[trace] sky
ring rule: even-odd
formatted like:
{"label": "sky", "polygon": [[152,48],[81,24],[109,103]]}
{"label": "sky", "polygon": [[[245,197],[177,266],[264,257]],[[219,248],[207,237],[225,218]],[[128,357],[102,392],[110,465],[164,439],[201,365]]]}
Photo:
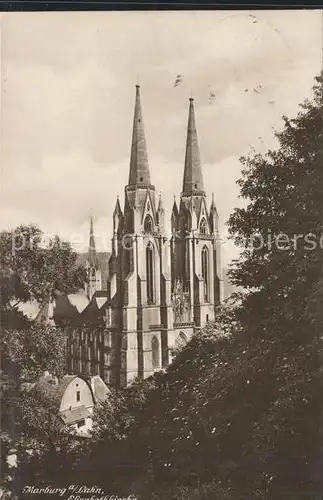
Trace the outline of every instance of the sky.
{"label": "sky", "polygon": [[[152,182],[162,194],[168,220],[175,194],[178,201],[182,185],[189,97],[194,96],[196,120],[205,185],[209,201],[213,191],[220,219],[220,227],[223,237],[223,259],[226,264],[237,255],[237,250],[227,238],[226,221],[234,208],[243,205],[236,182],[242,172],[239,158],[254,149],[261,154],[276,146],[274,131],[283,128],[282,115],[295,116],[302,101],[310,96],[315,77],[322,69],[322,11],[317,10],[283,11],[100,12],[28,13],[4,13],[1,17],[1,139],[0,230],[12,228],[23,223],[37,223],[47,236],[56,233],[69,240],[77,251],[86,250],[89,231],[89,216],[93,216],[98,250],[109,251],[112,225],[112,214],[118,193],[122,204],[128,177],[135,92],[135,85],[140,83],[143,114]],[[177,74],[182,74],[182,83],[174,87]],[[210,103],[210,92],[216,95]]]}

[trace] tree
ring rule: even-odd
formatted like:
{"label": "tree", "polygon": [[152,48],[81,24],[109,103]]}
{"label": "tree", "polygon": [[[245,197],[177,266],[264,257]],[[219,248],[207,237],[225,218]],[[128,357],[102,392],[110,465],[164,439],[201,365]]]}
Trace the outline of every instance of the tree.
{"label": "tree", "polygon": [[42,305],[54,298],[58,292],[69,293],[82,287],[86,278],[85,271],[82,267],[76,265],[77,254],[73,251],[69,243],[61,240],[57,235],[47,242],[43,241],[43,233],[36,225],[22,225],[11,231],[4,231],[0,233],[0,262],[1,282],[0,302],[2,318],[2,325],[10,328],[14,327],[13,321],[19,310],[18,306],[22,303],[34,300]]}
{"label": "tree", "polygon": [[20,309],[21,304],[31,301],[36,301],[42,310],[59,293],[67,293],[79,289],[85,282],[85,270],[76,265],[77,255],[68,243],[56,236],[45,245],[42,232],[34,225],[19,227],[12,231],[3,231],[0,235],[0,310],[2,331],[1,340],[1,357],[2,365],[1,393],[2,407],[1,420],[2,439],[6,445],[1,447],[2,462],[6,463],[7,455],[10,450],[15,450],[18,468],[14,472],[14,481],[9,473],[5,475],[13,488],[18,488],[28,478],[39,477],[39,471],[43,471],[46,482],[51,480],[44,471],[51,465],[52,469],[50,473],[53,477],[55,467],[60,471],[70,448],[70,436],[58,415],[58,407],[55,402],[42,397],[40,392],[32,388],[44,371],[49,371],[54,375],[61,376],[65,368],[66,336],[64,332],[50,325],[45,321],[32,321],[26,317]]}
{"label": "tree", "polygon": [[[237,244],[248,242],[252,243],[246,246],[239,260],[230,272],[231,280],[237,285],[252,292],[243,307],[253,307],[253,313],[263,301],[276,311],[280,320],[282,315],[288,320],[292,317],[294,322],[298,319],[303,323],[310,310],[316,315],[319,311],[314,312],[310,304],[320,287],[322,272],[322,215],[323,200],[321,195],[323,182],[322,167],[323,160],[322,109],[322,76],[317,78],[317,84],[314,88],[314,100],[301,105],[301,111],[295,119],[290,120],[284,116],[285,126],[283,131],[276,134],[281,147],[276,151],[269,151],[265,156],[259,155],[241,159],[244,166],[243,177],[239,182],[241,189],[241,196],[250,201],[248,208],[236,209],[229,219],[229,229]],[[277,319],[276,313],[272,321]]]}
{"label": "tree", "polygon": [[61,481],[68,483],[70,472],[77,457],[77,442],[75,442],[74,433],[65,425],[58,412],[60,403],[54,385],[51,391],[50,385],[45,391],[40,385],[36,384],[7,397],[4,413],[13,419],[13,424],[8,430],[8,434],[11,439],[11,450],[16,456],[16,466],[11,469],[11,478],[7,478],[6,486],[19,498],[24,485],[33,484],[39,486],[58,486]]}
{"label": "tree", "polygon": [[321,351],[323,279],[322,239],[323,229],[323,129],[322,125],[323,107],[323,73],[316,80],[312,101],[306,101],[295,119],[290,120],[284,116],[285,126],[283,131],[276,134],[280,145],[278,151],[270,151],[264,156],[258,155],[242,159],[245,169],[239,183],[241,187],[241,196],[249,201],[247,208],[236,210],[229,219],[229,229],[237,243],[249,242],[230,272],[232,282],[250,292],[244,298],[238,317],[248,335],[267,346],[270,361],[267,366],[268,381],[272,380],[272,400],[262,420],[255,425],[254,436],[258,451],[266,457],[264,467],[271,479],[268,491],[272,498],[282,490],[297,492],[310,493],[314,483],[313,474],[314,465],[320,455],[318,430],[320,426],[321,412],[319,375],[321,366],[319,355]]}
{"label": "tree", "polygon": [[0,310],[3,333],[1,340],[2,368],[11,377],[17,380],[17,374],[35,380],[42,371],[52,369],[57,375],[61,374],[62,364],[64,357],[64,344],[62,332],[51,328],[46,324],[40,322],[36,324],[28,319],[19,308],[24,303],[31,301],[36,301],[41,309],[60,292],[66,293],[75,291],[82,287],[85,279],[85,269],[76,265],[77,254],[73,251],[69,243],[62,241],[57,235],[46,243],[42,240],[43,234],[36,225],[18,226],[15,230],[0,232]]}

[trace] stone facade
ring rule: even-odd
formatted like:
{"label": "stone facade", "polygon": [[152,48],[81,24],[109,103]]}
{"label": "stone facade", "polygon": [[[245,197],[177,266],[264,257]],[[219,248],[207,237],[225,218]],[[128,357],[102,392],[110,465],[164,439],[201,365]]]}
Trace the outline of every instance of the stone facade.
{"label": "stone facade", "polygon": [[118,198],[113,215],[112,253],[109,262],[109,273],[106,290],[102,289],[100,266],[96,258],[93,225],[91,220],[89,255],[86,264],[89,280],[86,286],[90,303],[82,314],[83,319],[76,328],[72,328],[69,337],[68,355],[70,372],[80,372],[85,370],[89,374],[100,374],[106,383],[116,387],[125,386],[138,377],[145,378],[170,363],[172,350],[190,339],[195,330],[214,318],[223,296],[218,228],[218,217],[213,198],[209,209],[204,187],[195,122],[193,98],[190,98],[183,186],[179,206],[174,202],[171,221],[172,235],[165,233],[165,212],[162,198],[156,199],[155,187],[151,182],[140,97],[140,89],[137,85],[136,93],[129,177],[125,190],[123,211]]}

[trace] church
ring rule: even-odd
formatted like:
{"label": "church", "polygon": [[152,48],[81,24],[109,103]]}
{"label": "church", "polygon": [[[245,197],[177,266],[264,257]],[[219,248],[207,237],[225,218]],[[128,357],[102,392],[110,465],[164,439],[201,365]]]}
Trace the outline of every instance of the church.
{"label": "church", "polygon": [[98,375],[111,387],[125,387],[134,380],[148,377],[170,363],[174,349],[189,340],[195,331],[214,319],[219,305],[223,299],[223,285],[217,212],[213,196],[210,204],[205,192],[195,119],[194,100],[190,98],[189,103],[185,158],[182,189],[178,205],[175,200],[171,212],[171,232],[167,235],[163,198],[157,196],[149,165],[139,85],[136,90],[128,184],[125,186],[123,208],[118,197],[113,214],[113,230],[111,255],[103,255],[96,251],[93,219],[90,228],[89,250],[84,262],[88,275],[88,281],[85,288],[89,303],[83,310],[72,315],[73,320],[68,323],[68,372],[93,376]]}

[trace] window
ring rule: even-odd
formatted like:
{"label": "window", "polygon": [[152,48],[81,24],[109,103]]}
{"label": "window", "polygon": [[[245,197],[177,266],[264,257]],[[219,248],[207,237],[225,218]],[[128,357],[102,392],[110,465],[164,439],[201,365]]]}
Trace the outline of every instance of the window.
{"label": "window", "polygon": [[200,223],[200,228],[199,230],[200,234],[206,234],[206,222],[205,218],[203,218]]}
{"label": "window", "polygon": [[77,428],[80,428],[84,426],[85,424],[85,420],[83,420],[85,419],[81,420],[78,422],[77,423]]}
{"label": "window", "polygon": [[146,249],[146,274],[147,296],[147,300],[148,304],[152,304],[154,301],[154,261],[153,263],[154,256],[154,252],[153,247],[151,243],[149,243]]}
{"label": "window", "polygon": [[209,316],[210,315],[206,314],[206,321],[208,324],[209,320]]}
{"label": "window", "polygon": [[156,336],[153,336],[151,343],[152,353],[152,368],[155,369],[159,367],[159,342]]}
{"label": "window", "polygon": [[144,231],[147,233],[152,233],[153,231],[153,223],[152,219],[150,215],[147,215],[144,222]]}
{"label": "window", "polygon": [[201,261],[202,267],[202,275],[204,282],[204,301],[207,302],[209,301],[209,259],[208,250],[206,246],[204,246],[202,250],[202,263]]}
{"label": "window", "polygon": [[[140,182],[143,182],[143,177],[140,177]],[[139,121],[140,121],[140,120],[139,119]]]}
{"label": "window", "polygon": [[79,402],[80,400],[80,391],[78,391],[80,390],[76,391],[76,401]]}

